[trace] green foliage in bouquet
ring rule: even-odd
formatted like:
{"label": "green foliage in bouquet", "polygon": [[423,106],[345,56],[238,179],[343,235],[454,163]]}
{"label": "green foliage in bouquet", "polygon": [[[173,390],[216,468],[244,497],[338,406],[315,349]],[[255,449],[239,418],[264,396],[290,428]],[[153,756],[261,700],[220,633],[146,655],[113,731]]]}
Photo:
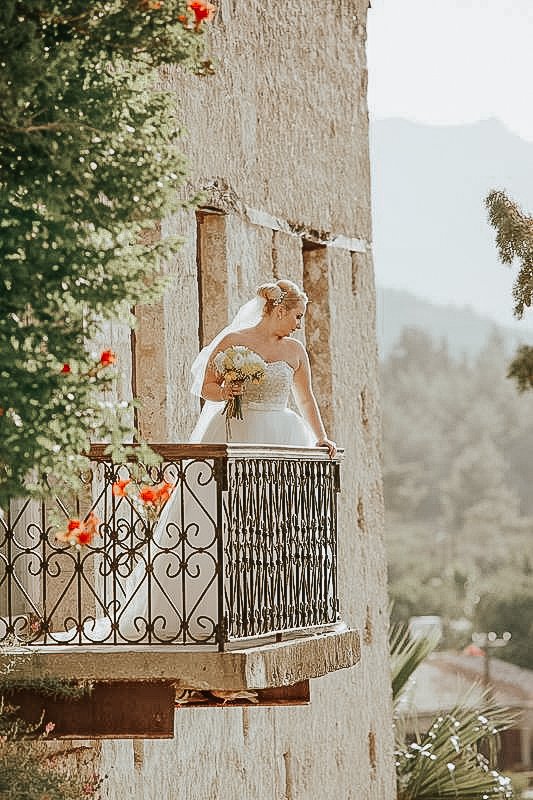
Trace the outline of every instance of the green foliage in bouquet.
{"label": "green foliage in bouquet", "polygon": [[134,303],[151,301],[161,290],[160,262],[179,243],[169,239],[155,242],[159,221],[183,205],[177,192],[184,179],[184,164],[177,145],[179,134],[172,97],[154,88],[159,66],[172,63],[201,73],[210,67],[203,59],[202,7],[179,0],[3,0],[0,10],[0,355],[0,508],[13,496],[43,489],[47,473],[64,482],[86,464],[82,456],[91,440],[109,438],[116,447],[131,433],[131,408],[109,400],[115,369],[113,352],[91,353],[86,342],[105,336],[106,324],[113,319],[131,322],[130,310]]}

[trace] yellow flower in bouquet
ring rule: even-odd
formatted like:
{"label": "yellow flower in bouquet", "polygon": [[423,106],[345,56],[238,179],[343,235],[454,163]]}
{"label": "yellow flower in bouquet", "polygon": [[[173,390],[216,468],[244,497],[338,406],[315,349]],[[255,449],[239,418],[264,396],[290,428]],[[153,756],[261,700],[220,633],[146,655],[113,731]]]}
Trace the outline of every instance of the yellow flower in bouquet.
{"label": "yellow flower in bouquet", "polygon": [[[243,345],[236,345],[227,348],[216,355],[214,359],[214,366],[217,373],[223,377],[225,383],[243,383],[247,382],[260,383],[264,377],[266,366],[265,361],[256,353]],[[238,395],[227,400],[222,412],[226,418],[226,425],[227,439],[231,438],[230,420],[234,418],[243,420],[242,407],[242,397]]]}

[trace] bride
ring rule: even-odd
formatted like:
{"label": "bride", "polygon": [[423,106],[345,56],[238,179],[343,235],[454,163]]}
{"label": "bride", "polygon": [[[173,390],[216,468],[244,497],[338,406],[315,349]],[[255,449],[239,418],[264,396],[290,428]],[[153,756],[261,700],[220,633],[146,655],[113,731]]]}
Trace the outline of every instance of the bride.
{"label": "bride", "polygon": [[[302,344],[290,336],[302,326],[307,303],[306,294],[289,279],[260,285],[254,298],[241,307],[234,320],[201,351],[193,365],[191,391],[206,401],[190,439],[192,443],[226,443],[226,425],[222,411],[227,400],[239,396],[242,403],[243,419],[231,419],[231,442],[326,448],[331,459],[336,455],[336,445],[327,435],[312,388],[309,358]],[[123,583],[124,596],[114,609],[104,609],[105,616],[87,617],[80,628],[52,635],[54,640],[68,642],[85,641],[105,643],[115,640],[142,643],[153,640],[164,642],[210,642],[214,633],[217,615],[216,577],[217,573],[216,542],[213,538],[213,518],[205,511],[215,504],[213,481],[204,481],[206,462],[192,459],[183,464],[181,490],[176,489],[166,504],[152,532],[149,545],[141,535],[136,552],[136,565]],[[219,353],[234,345],[245,346],[264,361],[264,376],[259,384],[225,381],[216,370],[214,360]],[[292,390],[301,415],[286,407]],[[183,493],[193,485],[195,489],[183,502]],[[196,554],[204,556],[201,568]]]}
{"label": "bride", "polygon": [[[190,442],[222,443],[226,441],[225,424],[220,410],[221,404],[236,396],[241,396],[244,420],[231,420],[232,441],[244,443],[326,447],[331,458],[336,455],[336,445],[327,436],[312,388],[309,358],[303,345],[290,336],[301,327],[307,304],[306,294],[292,281],[280,280],[275,283],[265,283],[257,289],[256,297],[242,307],[233,322],[226,328],[200,353],[193,366],[193,380],[192,391],[210,402],[206,404],[191,437]],[[216,371],[214,361],[218,353],[233,345],[245,346],[261,357],[266,365],[264,377],[260,384],[227,382]],[[291,388],[302,417],[287,408]]]}

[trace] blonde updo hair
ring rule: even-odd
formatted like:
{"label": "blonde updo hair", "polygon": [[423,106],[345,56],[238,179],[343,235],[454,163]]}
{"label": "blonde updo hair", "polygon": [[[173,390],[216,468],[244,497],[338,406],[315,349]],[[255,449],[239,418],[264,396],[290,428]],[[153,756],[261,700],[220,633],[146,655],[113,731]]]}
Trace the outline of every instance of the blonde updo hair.
{"label": "blonde updo hair", "polygon": [[278,306],[282,306],[286,308],[292,308],[300,302],[307,303],[308,299],[307,296],[299,286],[290,280],[281,279],[275,282],[270,282],[262,284],[257,288],[256,294],[265,300],[265,304],[264,313],[268,315]]}

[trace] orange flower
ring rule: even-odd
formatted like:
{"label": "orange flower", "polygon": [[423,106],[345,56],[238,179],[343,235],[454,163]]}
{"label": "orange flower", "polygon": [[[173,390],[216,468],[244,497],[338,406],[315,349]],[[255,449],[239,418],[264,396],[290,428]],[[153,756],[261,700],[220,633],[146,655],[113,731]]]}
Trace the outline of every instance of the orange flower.
{"label": "orange flower", "polygon": [[99,520],[97,516],[91,511],[84,523],[84,530],[90,534],[91,538],[97,533],[99,524]]}
{"label": "orange flower", "polygon": [[79,548],[90,543],[93,537],[98,531],[99,521],[98,517],[91,511],[86,519],[83,523],[78,519],[70,519],[67,524],[67,529],[63,531],[58,531],[55,536],[58,541],[68,543]]}
{"label": "orange flower", "polygon": [[173,488],[173,484],[165,481],[155,487],[157,498],[161,503],[165,503],[169,498],[172,492]]}
{"label": "orange flower", "polygon": [[60,371],[62,373],[69,373],[71,372],[71,368],[69,364],[68,363],[64,363]]}
{"label": "orange flower", "polygon": [[125,480],[120,480],[112,484],[112,493],[114,496],[123,497],[127,496],[126,487],[131,483],[131,479],[123,479]]}
{"label": "orange flower", "polygon": [[204,0],[189,0],[187,7],[195,16],[195,27],[198,29],[203,21],[209,21],[214,15],[216,8],[213,4]]}
{"label": "orange flower", "polygon": [[109,349],[108,350],[104,350],[101,354],[100,358],[100,362],[101,366],[106,367],[111,365],[116,362],[116,355],[113,350]]}
{"label": "orange flower", "polygon": [[145,486],[140,488],[139,495],[139,499],[144,503],[154,503],[157,499],[157,493],[154,487],[149,487]]}
{"label": "orange flower", "polygon": [[67,529],[63,531],[58,531],[55,536],[56,539],[61,542],[65,542],[73,545],[78,543],[78,537],[83,528],[79,519],[70,519],[67,525]]}

